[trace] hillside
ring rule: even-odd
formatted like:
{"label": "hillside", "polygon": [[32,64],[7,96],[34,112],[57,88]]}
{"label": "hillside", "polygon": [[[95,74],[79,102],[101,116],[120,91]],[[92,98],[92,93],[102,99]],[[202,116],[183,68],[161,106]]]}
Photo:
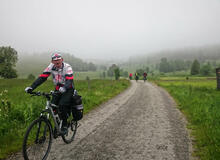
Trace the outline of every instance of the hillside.
{"label": "hillside", "polygon": [[122,68],[126,68],[128,70],[134,70],[138,68],[144,68],[148,66],[148,67],[156,69],[161,61],[162,58],[167,58],[168,61],[174,61],[179,60],[184,61],[188,63],[192,63],[193,60],[196,59],[202,64],[206,64],[204,63],[209,62],[211,63],[213,67],[220,66],[220,45],[213,45],[211,46],[193,47],[177,49],[169,50],[165,50],[158,52],[148,54],[144,55],[132,56],[127,62],[120,65]]}
{"label": "hillside", "polygon": [[[27,75],[31,74],[38,75],[49,65],[51,58],[51,54],[47,53],[39,53],[37,54],[18,54],[18,61],[16,67],[19,77],[27,77]],[[63,57],[65,62],[69,63],[72,67],[74,71],[94,71],[96,70],[96,66],[93,63],[89,62],[85,62],[79,58],[77,58],[74,56],[67,53],[62,54]]]}

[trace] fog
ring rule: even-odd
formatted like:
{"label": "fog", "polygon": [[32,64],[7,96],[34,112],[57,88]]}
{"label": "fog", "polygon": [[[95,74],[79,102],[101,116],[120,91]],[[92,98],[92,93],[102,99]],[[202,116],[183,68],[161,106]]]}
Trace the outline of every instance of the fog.
{"label": "fog", "polygon": [[71,53],[78,57],[86,59],[125,59],[133,55],[146,54],[166,49],[193,46],[200,46],[212,44],[220,44],[220,0],[0,0],[0,46],[10,46],[16,49],[20,53],[33,53],[59,51]]}

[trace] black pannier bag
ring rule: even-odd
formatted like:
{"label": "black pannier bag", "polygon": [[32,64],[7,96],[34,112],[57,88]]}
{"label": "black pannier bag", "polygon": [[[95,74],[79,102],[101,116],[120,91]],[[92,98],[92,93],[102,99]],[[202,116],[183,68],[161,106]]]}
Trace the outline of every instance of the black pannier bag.
{"label": "black pannier bag", "polygon": [[82,119],[83,117],[83,110],[82,97],[76,93],[76,94],[73,95],[73,102],[72,109],[72,113],[74,120],[78,120],[77,121]]}

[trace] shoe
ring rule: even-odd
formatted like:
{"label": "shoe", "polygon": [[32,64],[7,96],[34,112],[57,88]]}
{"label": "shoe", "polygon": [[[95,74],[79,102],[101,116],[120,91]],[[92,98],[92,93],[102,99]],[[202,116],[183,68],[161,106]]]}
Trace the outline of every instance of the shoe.
{"label": "shoe", "polygon": [[66,135],[68,131],[66,126],[65,126],[61,128],[61,135]]}

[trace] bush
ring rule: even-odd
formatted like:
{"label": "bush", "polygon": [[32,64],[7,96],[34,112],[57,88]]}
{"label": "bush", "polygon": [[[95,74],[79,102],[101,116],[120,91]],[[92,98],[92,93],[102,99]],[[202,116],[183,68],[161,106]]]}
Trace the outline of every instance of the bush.
{"label": "bush", "polygon": [[32,74],[29,74],[27,78],[27,79],[32,80],[36,79],[34,78],[36,77]]}

